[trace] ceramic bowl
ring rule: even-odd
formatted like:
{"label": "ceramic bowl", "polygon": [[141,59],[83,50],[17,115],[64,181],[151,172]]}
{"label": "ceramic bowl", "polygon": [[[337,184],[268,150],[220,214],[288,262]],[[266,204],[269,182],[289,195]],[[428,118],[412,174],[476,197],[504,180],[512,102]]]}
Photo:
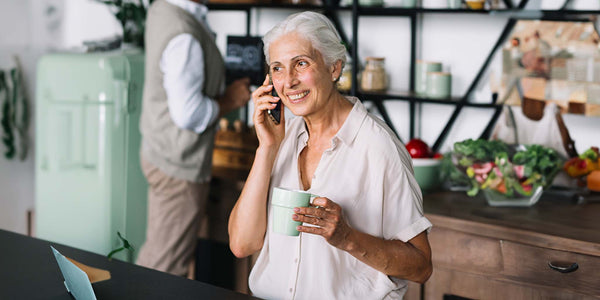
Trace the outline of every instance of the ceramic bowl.
{"label": "ceramic bowl", "polygon": [[511,207],[529,207],[535,205],[539,200],[543,192],[543,188],[540,186],[529,196],[521,195],[517,193],[512,197],[508,197],[503,194],[493,190],[484,189],[483,192],[487,202],[490,206]]}
{"label": "ceramic bowl", "polygon": [[467,0],[466,3],[469,8],[475,10],[480,10],[484,8],[484,5],[485,1],[483,0]]}
{"label": "ceramic bowl", "polygon": [[432,190],[440,186],[441,181],[440,179],[441,159],[425,158],[413,158],[413,166],[415,178],[423,191]]}

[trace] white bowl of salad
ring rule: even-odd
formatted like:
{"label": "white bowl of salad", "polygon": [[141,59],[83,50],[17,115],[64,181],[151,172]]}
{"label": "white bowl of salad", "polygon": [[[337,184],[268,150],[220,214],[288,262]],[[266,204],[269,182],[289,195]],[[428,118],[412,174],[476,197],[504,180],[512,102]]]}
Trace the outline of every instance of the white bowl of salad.
{"label": "white bowl of salad", "polygon": [[455,167],[463,176],[464,183],[469,186],[468,195],[475,196],[481,189],[490,205],[499,206],[531,206],[539,200],[544,189],[550,186],[554,178],[561,168],[562,160],[556,151],[550,148],[539,145],[509,145],[501,141],[475,140],[470,139],[455,143],[452,158]]}

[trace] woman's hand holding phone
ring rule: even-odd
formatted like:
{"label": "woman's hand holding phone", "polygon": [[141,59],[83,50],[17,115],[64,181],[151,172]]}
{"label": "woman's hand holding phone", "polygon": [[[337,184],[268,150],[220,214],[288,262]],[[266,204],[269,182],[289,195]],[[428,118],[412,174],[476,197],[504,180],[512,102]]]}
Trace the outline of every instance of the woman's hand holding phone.
{"label": "woman's hand holding phone", "polygon": [[[274,146],[278,148],[285,135],[285,118],[282,112],[283,108],[280,98],[272,94],[275,90],[274,86],[270,83],[270,77],[267,75],[262,85],[255,90],[252,95],[252,99],[254,103],[254,109],[253,120],[257,135],[261,146]],[[278,114],[274,111],[279,104],[279,124],[276,124],[272,118],[275,118]],[[269,110],[271,110],[271,115],[269,115]]]}
{"label": "woman's hand holding phone", "polygon": [[[274,109],[268,109],[267,112],[271,120],[277,125],[280,123],[281,116],[281,112],[282,104],[281,100],[278,100]],[[272,78],[269,74],[269,84],[273,86],[271,91],[271,95],[276,98],[279,98],[275,88],[272,82]]]}

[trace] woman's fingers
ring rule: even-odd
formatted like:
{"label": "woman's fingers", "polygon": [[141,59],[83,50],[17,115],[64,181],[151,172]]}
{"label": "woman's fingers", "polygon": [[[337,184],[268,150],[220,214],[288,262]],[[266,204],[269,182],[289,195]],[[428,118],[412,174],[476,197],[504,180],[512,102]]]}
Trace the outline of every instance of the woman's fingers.
{"label": "woman's fingers", "polygon": [[336,203],[324,197],[317,197],[313,202],[313,206],[307,207],[298,207],[294,209],[295,214],[302,217],[307,218],[311,218],[310,221],[314,218],[321,220],[318,225],[321,226],[325,226],[329,224],[335,225],[339,223],[341,219],[341,207]]}
{"label": "woman's fingers", "polygon": [[293,220],[297,221],[311,224],[316,225],[321,227],[326,225],[326,223],[323,219],[312,216],[304,215],[293,214]]}
{"label": "woman's fingers", "polygon": [[275,98],[269,95],[270,96],[263,96],[256,100],[255,103],[254,113],[253,120],[255,124],[264,124],[266,121],[266,111],[270,109],[274,109],[279,98]]}
{"label": "woman's fingers", "polygon": [[260,111],[268,110],[269,109],[273,109],[276,107],[276,103],[268,102],[269,101],[266,101],[259,103],[255,106],[255,110]]}
{"label": "woman's fingers", "polygon": [[319,235],[323,236],[325,234],[325,230],[324,229],[320,227],[304,226],[298,226],[297,229],[300,232],[310,233],[312,234]]}
{"label": "woman's fingers", "polygon": [[255,110],[261,110],[261,107],[265,107],[263,106],[266,105],[269,107],[263,109],[270,109],[274,108],[275,105],[279,99],[278,97],[273,97],[269,95],[270,96],[264,96],[257,98],[254,102]]}
{"label": "woman's fingers", "polygon": [[327,242],[336,247],[340,247],[350,232],[351,229],[344,219],[342,209],[340,205],[324,197],[318,197],[314,199],[311,207],[297,207],[293,209],[295,214],[291,217],[295,220],[303,222],[306,224],[316,225],[314,226],[298,226],[297,231],[319,235],[326,239]]}
{"label": "woman's fingers", "polygon": [[323,220],[327,222],[335,216],[324,208],[322,207],[298,207],[294,209],[295,214],[311,218],[317,218]]}
{"label": "woman's fingers", "polygon": [[252,94],[252,98],[254,102],[255,102],[262,97],[266,95],[270,95],[270,93],[273,87],[272,85],[265,85],[258,87]]}
{"label": "woman's fingers", "polygon": [[327,209],[335,209],[337,205],[336,203],[325,197],[317,197],[313,199],[312,205],[326,208]]}

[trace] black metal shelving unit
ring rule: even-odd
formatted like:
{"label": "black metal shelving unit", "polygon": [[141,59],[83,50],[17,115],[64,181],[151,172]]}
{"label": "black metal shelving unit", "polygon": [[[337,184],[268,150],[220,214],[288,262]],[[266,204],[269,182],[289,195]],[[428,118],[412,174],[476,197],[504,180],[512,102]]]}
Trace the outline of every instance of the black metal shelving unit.
{"label": "black metal shelving unit", "polygon": [[[250,35],[251,9],[286,9],[319,11],[331,19],[348,47],[348,52],[352,60],[352,88],[349,94],[358,97],[365,101],[371,101],[379,111],[383,119],[398,136],[397,132],[384,105],[384,101],[395,100],[409,102],[410,126],[409,132],[411,138],[415,137],[415,113],[418,106],[424,103],[456,106],[445,126],[432,146],[434,152],[439,149],[448,135],[463,108],[470,107],[494,110],[493,114],[480,137],[488,138],[495,123],[501,112],[502,104],[496,104],[496,99],[492,94],[486,103],[475,103],[468,101],[483,77],[494,55],[507,39],[519,19],[534,19],[560,21],[589,21],[591,17],[600,14],[597,10],[572,10],[568,9],[569,0],[565,0],[560,10],[524,10],[529,0],[522,0],[514,7],[511,0],[502,0],[507,8],[486,10],[410,8],[374,6],[360,6],[358,0],[354,0],[351,6],[341,7],[328,1],[323,6],[309,5],[279,4],[208,4],[209,10],[233,10],[246,12],[247,34]],[[415,83],[414,77],[416,64],[417,26],[418,18],[431,13],[440,14],[506,15],[508,19],[502,32],[473,80],[464,95],[443,100],[433,99],[417,95],[414,91]],[[363,92],[358,89],[358,73],[360,69],[358,51],[359,38],[358,31],[360,19],[364,16],[389,16],[406,17],[410,19],[411,41],[410,52],[410,70],[409,91],[398,91],[390,90],[383,93]],[[349,40],[339,21],[337,13],[343,11],[350,12],[352,20],[352,40]]]}

